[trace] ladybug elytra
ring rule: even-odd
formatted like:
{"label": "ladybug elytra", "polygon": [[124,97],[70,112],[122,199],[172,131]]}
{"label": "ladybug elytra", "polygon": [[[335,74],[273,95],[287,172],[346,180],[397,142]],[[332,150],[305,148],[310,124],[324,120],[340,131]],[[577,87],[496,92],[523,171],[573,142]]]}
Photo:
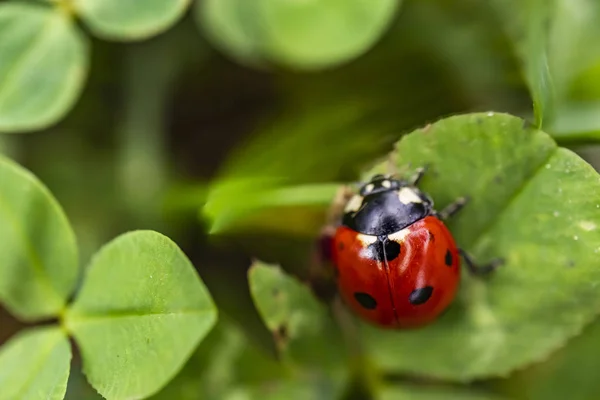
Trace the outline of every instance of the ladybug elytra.
{"label": "ladybug elytra", "polygon": [[433,200],[416,186],[426,170],[422,167],[409,182],[377,174],[345,203],[342,219],[331,242],[331,257],[336,270],[338,289],[344,302],[362,318],[378,326],[389,328],[412,328],[424,325],[432,321],[448,308],[455,296],[460,279],[460,256],[462,255],[470,271],[477,274],[487,273],[502,263],[499,259],[485,266],[476,266],[468,255],[456,245],[455,240],[443,221],[460,210],[466,201],[463,197],[439,212],[435,211]]}

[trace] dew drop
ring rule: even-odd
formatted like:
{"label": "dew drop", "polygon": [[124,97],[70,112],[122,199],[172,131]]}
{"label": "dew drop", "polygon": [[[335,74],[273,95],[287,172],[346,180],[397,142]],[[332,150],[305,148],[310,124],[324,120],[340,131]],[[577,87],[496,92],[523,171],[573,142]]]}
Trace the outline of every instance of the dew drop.
{"label": "dew drop", "polygon": [[545,168],[548,169],[552,168],[551,167],[551,164],[546,164]]}
{"label": "dew drop", "polygon": [[553,212],[554,217],[558,217],[560,214],[560,212],[556,211]]}
{"label": "dew drop", "polygon": [[491,116],[490,117],[494,115],[494,112],[489,112],[488,111],[487,116]]}
{"label": "dew drop", "polygon": [[572,237],[574,238],[573,239],[576,241],[580,238],[576,235]]}

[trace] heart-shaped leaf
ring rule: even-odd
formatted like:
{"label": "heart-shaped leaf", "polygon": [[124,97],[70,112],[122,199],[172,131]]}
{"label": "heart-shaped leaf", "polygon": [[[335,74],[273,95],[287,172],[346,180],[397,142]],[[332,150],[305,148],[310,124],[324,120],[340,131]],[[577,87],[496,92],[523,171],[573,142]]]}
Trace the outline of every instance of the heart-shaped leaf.
{"label": "heart-shaped leaf", "polygon": [[280,268],[256,262],[249,271],[249,283],[254,302],[267,327],[272,331],[281,354],[282,360],[291,366],[308,367],[312,373],[320,370],[331,374],[332,379],[326,385],[332,391],[340,390],[342,383],[346,380],[345,365],[347,359],[344,344],[340,342],[341,334],[333,322],[325,307],[317,301],[308,287],[303,285],[294,278],[285,274]]}
{"label": "heart-shaped leaf", "polygon": [[89,381],[100,394],[111,399],[143,398],[155,393],[174,377],[195,349],[202,338],[212,329],[217,317],[217,311],[209,293],[185,255],[172,241],[160,234],[150,231],[137,231],[122,235],[108,244],[95,255],[88,270],[84,283],[73,304],[66,314],[64,323],[81,348],[85,373]]}
{"label": "heart-shaped leaf", "polygon": [[155,35],[169,28],[181,18],[189,5],[190,0],[145,0],[142,6],[138,0],[74,0],[74,6],[79,15],[95,35],[106,39],[128,41],[145,39]]}
{"label": "heart-shaped leaf", "polygon": [[67,337],[62,329],[56,327],[38,328],[26,330],[16,336],[3,345],[0,350],[0,400],[28,399],[51,399],[59,400],[64,398],[66,391],[70,368],[71,348]]}
{"label": "heart-shaped leaf", "polygon": [[46,187],[28,171],[10,160],[0,156],[0,299],[13,314],[25,320],[33,320],[56,316],[64,309],[67,299],[73,291],[78,276],[78,262],[77,247],[73,231],[63,211]]}
{"label": "heart-shaped leaf", "polygon": [[318,0],[314,1],[260,0],[249,2],[242,0],[207,0],[198,3],[199,20],[207,34],[215,43],[232,54],[234,58],[256,64],[265,59],[303,69],[319,69],[343,63],[355,58],[368,50],[382,35],[394,17],[399,4],[399,0],[338,0],[332,1]]}
{"label": "heart-shaped leaf", "polygon": [[53,9],[47,6],[19,3],[5,3],[0,6],[0,132],[21,132],[41,129],[58,121],[72,108],[82,89],[88,66],[88,52],[87,43],[70,18],[58,9]]}
{"label": "heart-shaped leaf", "polygon": [[[365,344],[379,366],[385,370],[423,374],[458,380],[506,374],[512,370],[543,358],[577,333],[596,316],[600,308],[600,299],[597,295],[600,273],[596,260],[600,252],[600,181],[597,172],[573,152],[557,146],[547,134],[525,127],[521,119],[504,114],[480,113],[448,118],[407,135],[398,144],[399,170],[425,165],[431,166],[420,186],[430,193],[440,210],[459,196],[468,196],[472,201],[448,223],[459,245],[483,263],[500,256],[506,263],[486,279],[474,278],[465,272],[458,297],[447,313],[434,323],[421,329],[406,331],[386,331],[364,326]],[[383,163],[373,171],[385,171]]]}

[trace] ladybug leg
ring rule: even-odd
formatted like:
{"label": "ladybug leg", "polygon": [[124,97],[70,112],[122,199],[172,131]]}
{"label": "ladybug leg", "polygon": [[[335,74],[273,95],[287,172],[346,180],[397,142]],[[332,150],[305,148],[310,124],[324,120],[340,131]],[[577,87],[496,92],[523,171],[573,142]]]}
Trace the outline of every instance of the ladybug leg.
{"label": "ladybug leg", "polygon": [[470,255],[464,250],[459,248],[459,252],[463,258],[469,270],[473,275],[478,276],[484,276],[489,274],[504,263],[504,260],[500,259],[496,259],[492,261],[487,264],[481,265],[477,265]]}
{"label": "ladybug leg", "polygon": [[461,210],[469,200],[467,197],[462,197],[445,207],[442,211],[438,212],[436,216],[442,220],[445,220],[451,217]]}
{"label": "ladybug leg", "polygon": [[416,187],[419,183],[427,171],[429,167],[429,165],[425,165],[425,166],[417,168],[414,173],[412,177],[409,180],[410,185]]}

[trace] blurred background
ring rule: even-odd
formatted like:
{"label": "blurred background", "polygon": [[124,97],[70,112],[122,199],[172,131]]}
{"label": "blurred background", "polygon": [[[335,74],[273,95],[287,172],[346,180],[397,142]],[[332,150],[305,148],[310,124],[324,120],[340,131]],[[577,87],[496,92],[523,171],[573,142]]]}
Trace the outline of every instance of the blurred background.
{"label": "blurred background", "polygon": [[[273,339],[258,316],[249,294],[246,272],[253,259],[277,263],[298,276],[305,276],[318,232],[325,221],[325,211],[338,183],[357,180],[361,171],[386,154],[403,134],[451,114],[478,111],[508,112],[539,124],[562,145],[575,150],[593,165],[600,165],[596,143],[600,133],[600,18],[599,6],[592,0],[533,1],[418,0],[394,1],[306,1],[304,6],[275,1],[272,9],[241,0],[199,1],[159,35],[130,42],[107,39],[84,26],[90,47],[89,71],[80,97],[62,119],[50,127],[25,134],[0,136],[0,150],[29,169],[46,184],[64,208],[75,229],[81,249],[82,267],[103,243],[130,229],[155,229],[171,237],[189,255],[229,323],[237,325],[245,338],[221,325],[204,349],[222,351],[226,344],[248,340],[265,354],[274,351]],[[597,378],[599,327],[593,326],[548,362],[510,377],[471,385],[500,395],[537,399],[595,399],[600,390]],[[220,359],[219,355],[203,354],[194,357],[183,373],[216,388],[240,378],[259,382],[265,377],[248,376],[248,371],[209,372],[197,359]],[[67,399],[96,399],[80,375],[73,373]],[[0,344],[23,326],[2,310],[0,314]],[[161,398],[223,398],[213,393],[201,397],[189,382]],[[551,102],[543,85],[549,65],[554,86]],[[445,398],[457,385],[441,383],[435,398]],[[264,376],[278,368],[262,357]],[[557,375],[564,379],[560,385],[551,385]],[[294,187],[307,187],[299,196]],[[280,195],[267,202],[274,190]],[[261,365],[249,354],[252,365]]]}

